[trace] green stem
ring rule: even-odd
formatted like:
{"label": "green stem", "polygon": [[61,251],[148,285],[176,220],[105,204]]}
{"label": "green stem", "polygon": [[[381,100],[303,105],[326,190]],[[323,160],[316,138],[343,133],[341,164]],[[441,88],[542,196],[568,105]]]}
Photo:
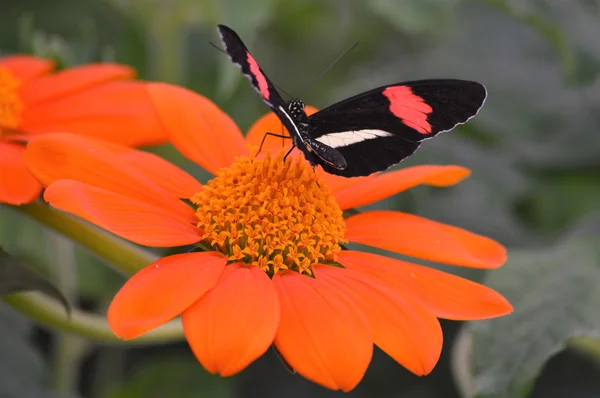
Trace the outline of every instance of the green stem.
{"label": "green stem", "polygon": [[[77,385],[83,357],[88,351],[90,347],[89,341],[72,334],[55,332],[56,341],[53,347],[53,364],[52,368],[54,388],[57,392],[65,394],[77,392]],[[78,293],[77,289],[78,281],[77,268],[75,254],[75,246],[73,242],[64,237],[54,233],[48,233],[47,246],[48,258],[52,258],[55,265],[53,268],[57,285],[67,300],[72,303],[77,299]]]}
{"label": "green stem", "polygon": [[145,266],[156,260],[157,256],[150,252],[133,245],[75,217],[55,209],[38,201],[29,204],[10,208],[21,212],[62,234],[72,240],[81,244],[93,253],[106,260],[108,264],[127,274],[133,274]]}
{"label": "green stem", "polygon": [[472,353],[472,335],[468,326],[469,325],[463,325],[467,327],[462,327],[455,339],[454,344],[451,350],[450,361],[450,369],[458,390],[461,397],[474,397],[476,392],[473,376],[471,369]]}
{"label": "green stem", "polygon": [[68,333],[73,333],[102,343],[126,343],[130,345],[150,345],[182,340],[184,336],[180,321],[172,321],[138,338],[125,342],[114,335],[107,322],[105,316],[91,314],[77,309],[73,309],[70,320],[66,315],[63,307],[56,302],[37,292],[28,292],[15,294],[3,297],[4,301],[22,313],[32,318],[39,323],[45,326]]}
{"label": "green stem", "polygon": [[[10,205],[10,209],[19,211],[87,248],[93,253],[106,261],[110,265],[127,274],[132,274],[156,260],[157,256],[148,251],[133,245],[75,217],[52,208],[40,201],[16,207]],[[108,343],[123,343],[124,341],[116,337],[111,330],[104,316],[96,315],[76,309],[72,309],[71,318],[67,317],[63,307],[53,300],[42,294],[35,292],[28,292],[2,297],[7,303],[44,326],[101,342]],[[127,342],[131,344],[156,344],[181,340],[184,336],[180,322],[173,321],[143,336]]]}
{"label": "green stem", "polygon": [[586,336],[580,337],[574,337],[568,340],[568,346],[575,349],[580,352],[589,357],[597,362],[600,362],[600,339],[596,337]]}
{"label": "green stem", "polygon": [[54,389],[61,394],[71,394],[76,392],[83,358],[88,353],[91,346],[90,341],[84,339],[79,336],[55,332],[56,343],[53,347],[52,368],[52,378]]}

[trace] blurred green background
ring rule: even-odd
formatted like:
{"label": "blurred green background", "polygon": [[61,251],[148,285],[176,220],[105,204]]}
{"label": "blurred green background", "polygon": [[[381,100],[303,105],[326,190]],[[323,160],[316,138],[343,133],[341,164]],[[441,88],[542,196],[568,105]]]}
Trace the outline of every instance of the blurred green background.
{"label": "blurred green background", "polygon": [[[485,107],[471,123],[428,142],[402,166],[421,164],[456,164],[472,168],[472,177],[450,189],[419,187],[370,207],[408,211],[492,237],[509,247],[509,261],[503,268],[488,273],[439,266],[496,288],[514,304],[516,312],[506,318],[470,324],[444,321],[445,343],[441,361],[429,377],[416,378],[378,350],[362,383],[347,397],[600,397],[600,79],[600,1],[596,0],[429,0],[315,1],[287,0],[2,0],[0,7],[0,54],[23,52],[56,58],[62,67],[100,60],[132,64],[143,79],[172,82],[191,88],[216,102],[245,130],[268,109],[229,60],[210,46],[209,41],[218,42],[215,27],[219,22],[231,26],[239,33],[271,79],[292,95],[298,93],[352,42],[361,43],[303,96],[306,103],[322,108],[345,97],[383,84],[415,79],[451,77],[482,81],[490,94]],[[206,374],[184,343],[147,347],[104,346],[44,329],[0,304],[0,397],[182,398],[193,397],[342,397],[285,371],[271,350],[239,375],[225,379]],[[124,279],[91,255],[5,205],[0,208],[0,244],[12,254],[30,257],[78,307],[102,312]],[[180,165],[205,182],[210,176],[180,156],[171,146],[150,149]]]}

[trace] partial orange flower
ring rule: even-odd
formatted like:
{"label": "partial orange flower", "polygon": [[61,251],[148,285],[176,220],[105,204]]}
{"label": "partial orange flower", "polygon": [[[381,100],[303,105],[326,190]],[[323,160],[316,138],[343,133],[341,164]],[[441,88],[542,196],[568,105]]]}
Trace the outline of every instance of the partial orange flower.
{"label": "partial orange flower", "polygon": [[[129,279],[115,297],[108,311],[108,321],[115,334],[125,339],[135,338],[180,315],[189,345],[199,361],[209,372],[227,376],[241,371],[274,344],[288,364],[306,378],[333,390],[351,391],[362,378],[370,362],[374,344],[416,375],[428,375],[439,359],[443,338],[438,318],[470,320],[498,317],[512,312],[512,307],[502,295],[480,284],[417,264],[349,248],[347,244],[358,243],[431,261],[462,266],[489,269],[501,266],[506,260],[505,248],[495,241],[461,229],[397,211],[375,211],[359,213],[344,219],[343,211],[375,202],[420,184],[450,187],[470,174],[460,166],[418,166],[362,178],[344,179],[313,170],[300,155],[284,161],[280,138],[266,144],[277,152],[266,149],[257,157],[246,148],[247,143],[254,152],[265,131],[279,132],[280,126],[272,114],[261,119],[244,139],[236,124],[208,99],[182,88],[163,84],[147,85],[158,112],[175,145],[191,159],[214,174],[214,178],[203,186],[179,169],[145,165],[137,151],[107,146],[101,142],[62,134],[47,135],[30,141],[25,160],[35,176],[48,185],[44,197],[51,205],[77,215],[124,238],[143,245],[168,247],[195,244],[200,251],[169,256],[152,263]],[[179,199],[188,199],[192,208]]]}
{"label": "partial orange flower", "polygon": [[109,141],[131,146],[156,144],[166,141],[166,135],[155,113],[143,83],[131,81],[135,73],[130,67],[116,64],[93,64],[76,67],[53,73],[53,61],[26,55],[15,55],[0,58],[0,203],[18,204],[30,202],[39,196],[42,187],[27,170],[23,160],[24,145],[31,137],[50,132],[70,132],[88,136],[100,137]]}

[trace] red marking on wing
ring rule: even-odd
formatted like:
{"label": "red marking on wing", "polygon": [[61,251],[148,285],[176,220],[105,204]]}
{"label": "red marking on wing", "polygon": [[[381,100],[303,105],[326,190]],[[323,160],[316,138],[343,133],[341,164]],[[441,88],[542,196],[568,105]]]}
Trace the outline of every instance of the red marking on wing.
{"label": "red marking on wing", "polygon": [[267,100],[269,100],[270,94],[268,84],[257,63],[248,51],[247,54],[247,60],[250,66],[250,70],[256,80],[258,84],[258,88],[263,97]]}
{"label": "red marking on wing", "polygon": [[421,134],[426,135],[432,133],[432,128],[431,124],[427,122],[427,117],[433,110],[431,106],[427,104],[423,98],[414,94],[411,88],[407,86],[393,86],[385,89],[383,93],[390,101],[390,110],[395,116],[399,117],[406,126],[414,129]]}

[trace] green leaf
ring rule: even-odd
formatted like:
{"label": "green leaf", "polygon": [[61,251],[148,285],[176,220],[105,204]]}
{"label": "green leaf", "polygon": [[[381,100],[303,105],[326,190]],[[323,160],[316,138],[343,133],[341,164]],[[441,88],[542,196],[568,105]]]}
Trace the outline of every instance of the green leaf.
{"label": "green leaf", "polygon": [[0,247],[0,296],[26,291],[36,290],[44,293],[58,300],[64,307],[67,314],[70,314],[71,308],[65,296],[50,282],[38,274],[24,266],[22,260],[12,257]]}
{"label": "green leaf", "polygon": [[[471,343],[470,348],[464,345],[455,352],[459,362],[467,362],[471,372],[469,385],[462,386],[469,396],[496,397],[526,397],[544,365],[551,357],[565,348],[572,339],[587,338],[580,349],[598,346],[600,333],[600,252],[600,239],[598,234],[582,236],[579,232],[571,235],[560,244],[547,248],[509,252],[509,261],[504,267],[491,273],[487,284],[507,297],[515,309],[514,313],[505,317],[488,321],[472,322],[467,333]],[[593,228],[587,222],[584,231],[598,231],[598,224]],[[589,355],[597,355],[597,350],[587,349]],[[464,385],[465,366],[460,373]]]}

